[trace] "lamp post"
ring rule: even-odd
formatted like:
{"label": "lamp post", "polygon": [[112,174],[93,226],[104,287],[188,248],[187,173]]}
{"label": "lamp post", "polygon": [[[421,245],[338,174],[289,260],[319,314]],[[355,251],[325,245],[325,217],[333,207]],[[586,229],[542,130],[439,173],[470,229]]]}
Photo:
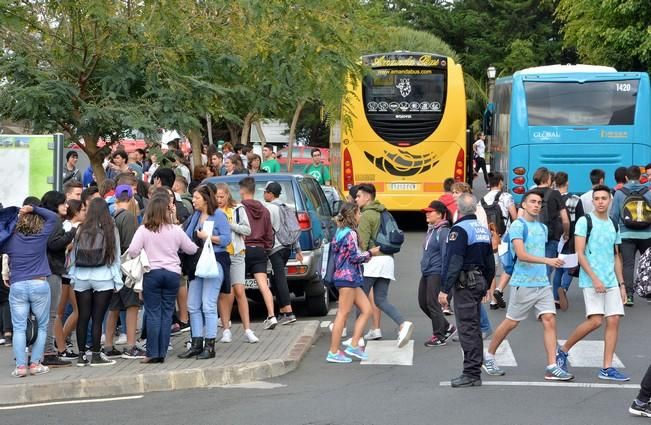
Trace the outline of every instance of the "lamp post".
{"label": "lamp post", "polygon": [[[492,65],[487,68],[488,86],[488,105],[492,104],[494,99],[494,93],[496,73],[496,68]],[[487,142],[486,151],[490,154],[492,147],[492,135],[488,134],[487,136]],[[492,126],[494,128],[494,122]]]}

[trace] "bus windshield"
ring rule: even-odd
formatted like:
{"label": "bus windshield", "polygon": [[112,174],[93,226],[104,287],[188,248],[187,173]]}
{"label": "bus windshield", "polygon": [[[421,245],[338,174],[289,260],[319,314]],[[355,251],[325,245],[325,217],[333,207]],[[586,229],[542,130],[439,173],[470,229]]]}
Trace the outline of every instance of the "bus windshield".
{"label": "bus windshield", "polygon": [[525,82],[525,88],[529,126],[596,126],[619,125],[634,125],[635,109],[638,90],[639,80],[617,80],[619,81],[571,82]]}
{"label": "bus windshield", "polygon": [[363,90],[364,104],[366,113],[394,114],[442,113],[444,106],[445,84],[445,71],[439,71],[431,69],[373,69],[364,77]]}

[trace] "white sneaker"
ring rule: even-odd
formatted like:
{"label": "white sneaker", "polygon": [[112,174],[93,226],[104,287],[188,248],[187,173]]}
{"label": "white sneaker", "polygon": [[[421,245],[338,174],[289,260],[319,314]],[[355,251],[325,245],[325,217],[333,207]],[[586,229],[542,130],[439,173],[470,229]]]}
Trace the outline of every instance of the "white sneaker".
{"label": "white sneaker", "polygon": [[381,329],[377,328],[379,329],[370,329],[364,337],[364,339],[369,340],[377,340],[382,339],[382,334]]}
{"label": "white sneaker", "polygon": [[413,323],[409,321],[404,321],[398,335],[397,346],[400,348],[404,347],[408,343],[411,338],[413,331]]}
{"label": "white sneaker", "polygon": [[232,333],[230,329],[225,329],[223,332],[222,338],[220,340],[221,343],[231,343],[232,341]]}
{"label": "white sneaker", "polygon": [[[348,337],[347,336],[347,328],[345,327],[344,326],[341,337],[344,338]],[[332,333],[334,327],[334,323],[330,323],[329,328],[330,332]]]}
{"label": "white sneaker", "polygon": [[278,322],[275,316],[272,316],[264,320],[264,329],[267,330],[272,330],[277,326]]}
{"label": "white sneaker", "polygon": [[116,345],[123,345],[127,343],[127,335],[123,333],[120,334],[120,335],[114,343]]}
{"label": "white sneaker", "polygon": [[[351,347],[352,345],[352,338],[350,338],[342,342],[342,346],[343,345],[347,347]],[[360,338],[358,342],[358,347],[365,347],[365,342],[364,338]]]}
{"label": "white sneaker", "polygon": [[[221,318],[218,321],[218,326],[219,328],[223,328],[223,324]],[[229,327],[230,327],[232,323],[231,322],[229,319]]]}
{"label": "white sneaker", "polygon": [[245,336],[248,342],[252,344],[260,342],[259,341],[259,339],[254,333],[251,329],[246,329],[245,332]]}

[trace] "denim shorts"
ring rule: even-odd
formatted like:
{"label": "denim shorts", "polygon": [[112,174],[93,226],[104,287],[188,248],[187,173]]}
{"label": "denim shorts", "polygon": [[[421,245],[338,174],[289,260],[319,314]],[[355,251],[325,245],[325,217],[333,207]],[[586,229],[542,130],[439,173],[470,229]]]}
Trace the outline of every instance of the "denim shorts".
{"label": "denim shorts", "polygon": [[77,281],[71,282],[74,290],[78,292],[86,291],[91,289],[95,292],[120,289],[116,288],[114,280],[99,281],[83,280],[75,280]]}

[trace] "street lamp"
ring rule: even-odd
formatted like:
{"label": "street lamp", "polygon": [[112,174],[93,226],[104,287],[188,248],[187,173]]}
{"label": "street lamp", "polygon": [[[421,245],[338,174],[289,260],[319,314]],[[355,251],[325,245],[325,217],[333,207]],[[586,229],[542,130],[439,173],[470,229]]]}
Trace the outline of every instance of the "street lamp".
{"label": "street lamp", "polygon": [[489,80],[491,80],[495,79],[496,75],[496,68],[492,66],[489,66],[487,70],[487,75]]}
{"label": "street lamp", "polygon": [[[492,65],[487,68],[488,86],[488,104],[493,105],[496,72],[496,68]],[[492,147],[492,134],[489,134],[487,136],[487,142],[486,151],[490,154]],[[494,121],[492,126],[491,124],[491,133],[494,126]]]}

